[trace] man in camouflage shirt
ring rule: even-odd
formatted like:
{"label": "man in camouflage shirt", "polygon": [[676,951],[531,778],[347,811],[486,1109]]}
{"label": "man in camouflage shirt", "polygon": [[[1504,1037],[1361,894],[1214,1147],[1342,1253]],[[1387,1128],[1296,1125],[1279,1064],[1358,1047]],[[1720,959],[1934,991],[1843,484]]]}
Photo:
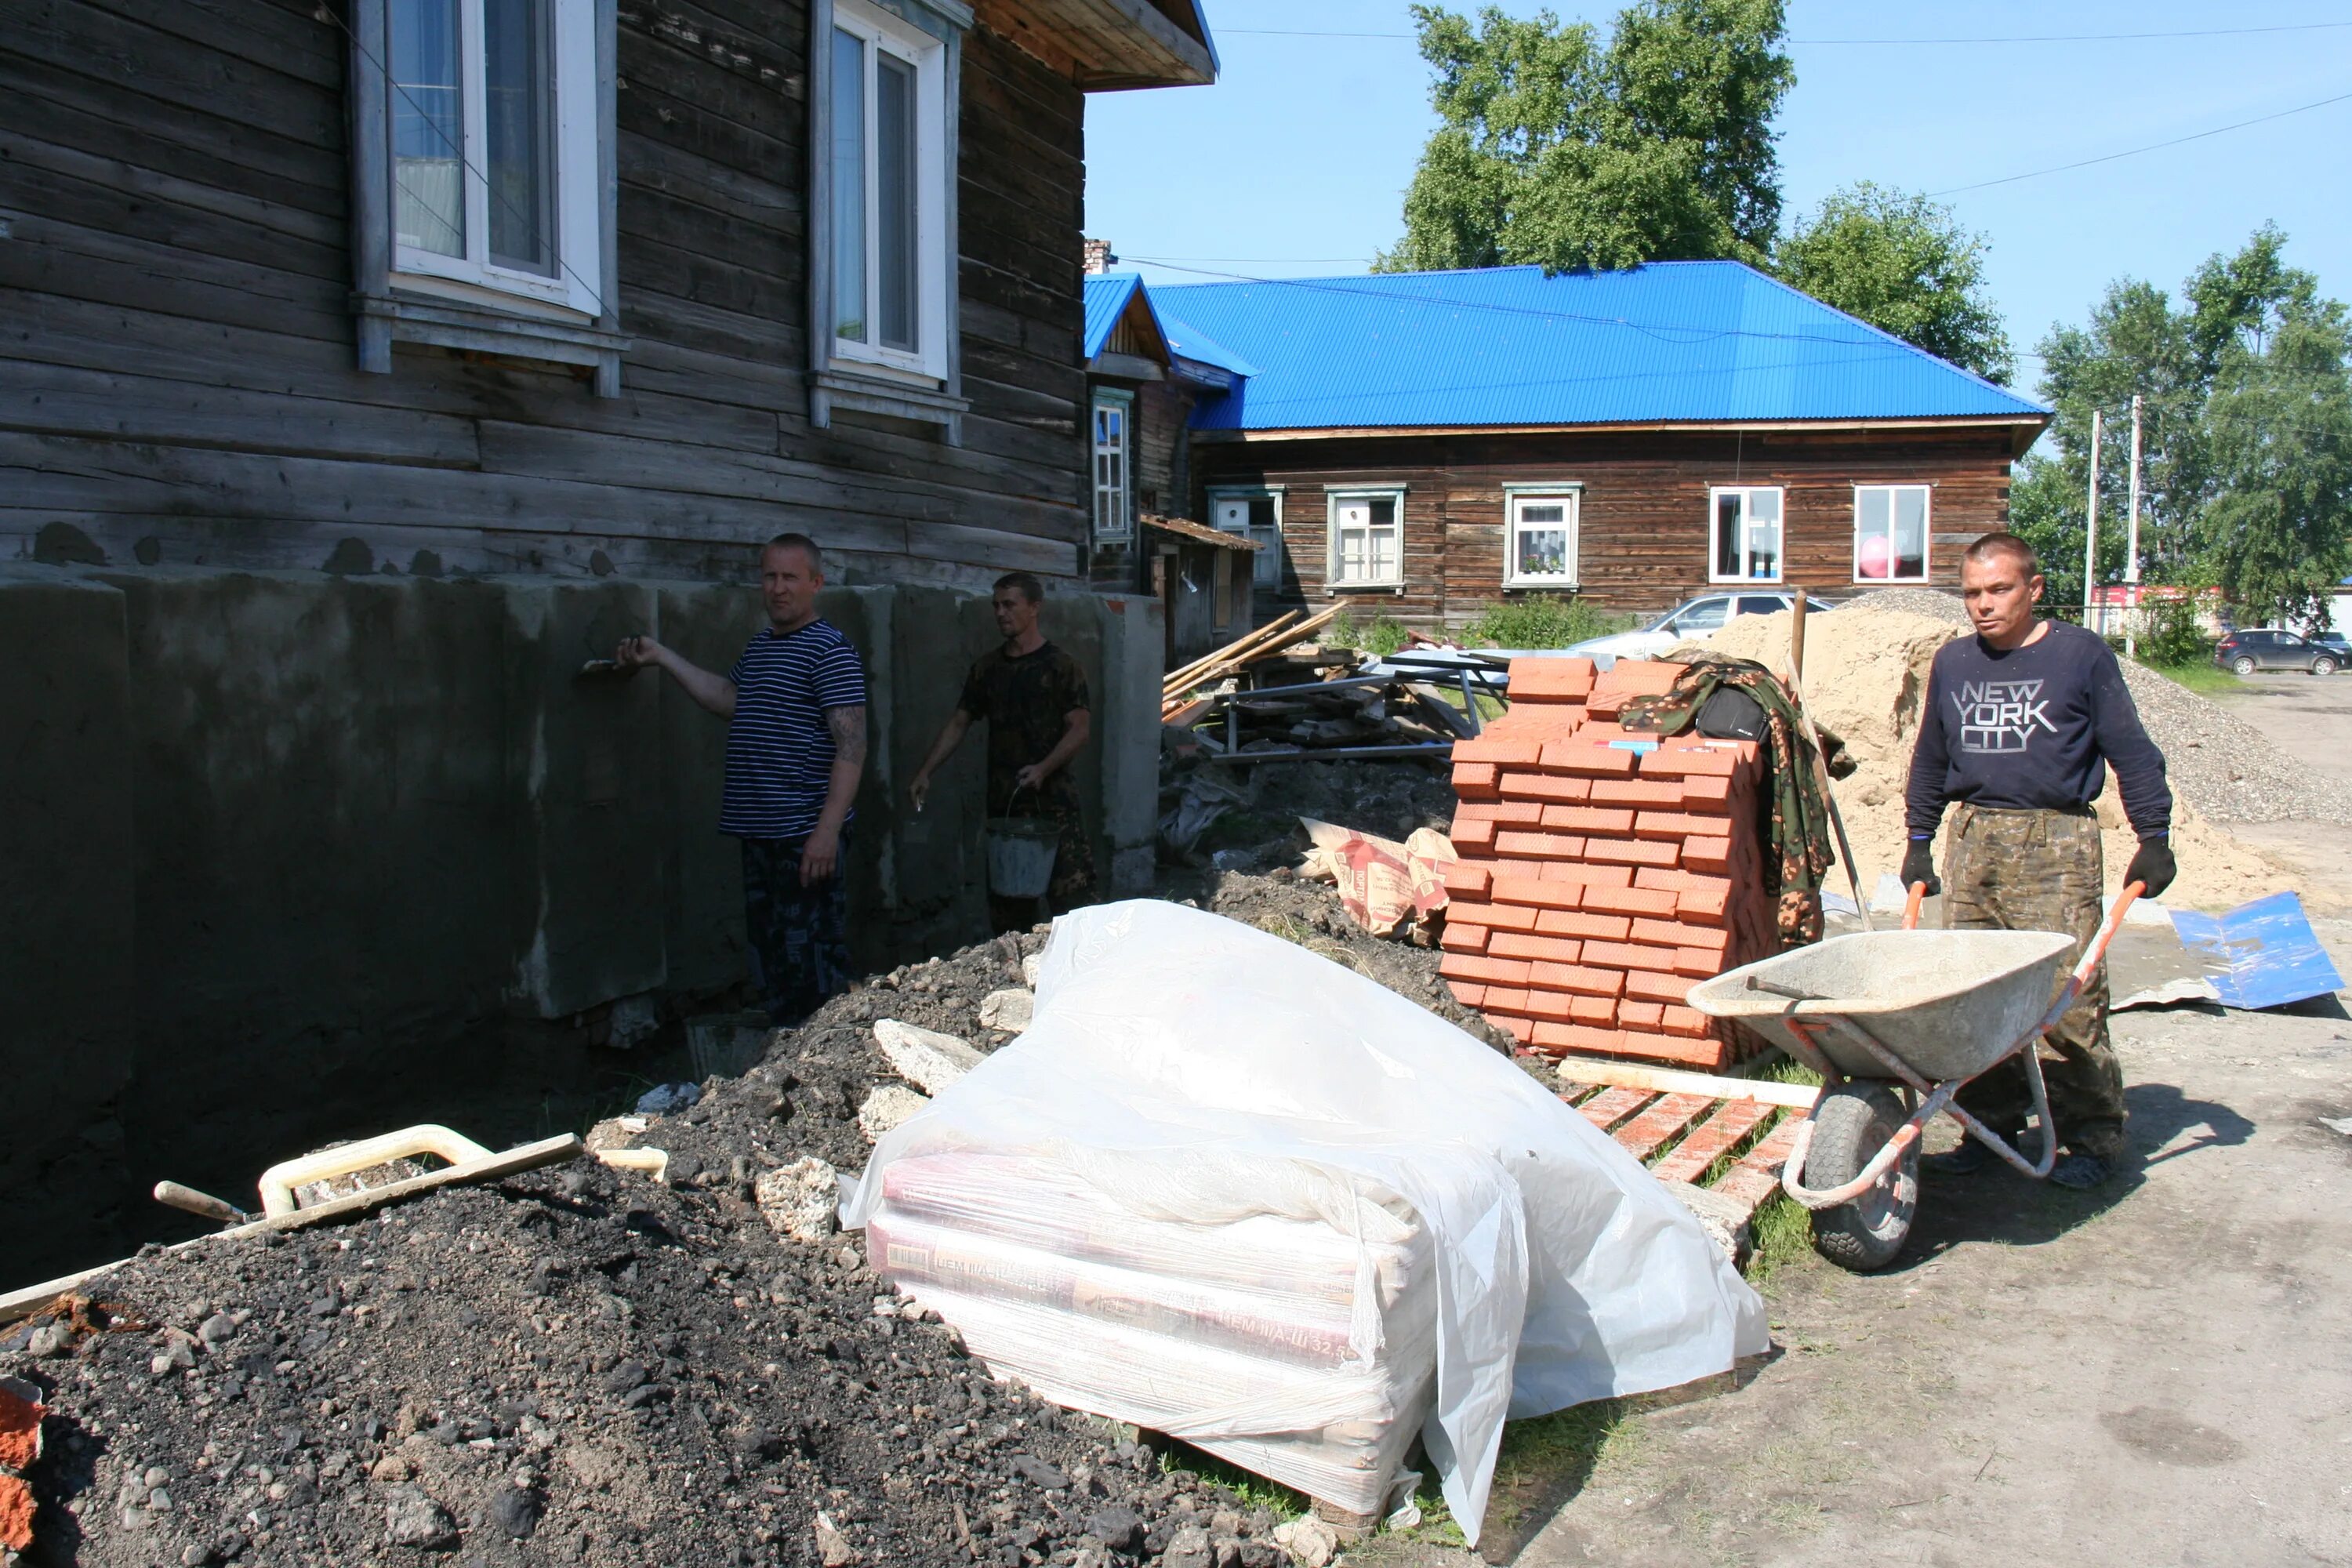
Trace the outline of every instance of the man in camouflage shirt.
{"label": "man in camouflage shirt", "polygon": [[[975,719],[988,722],[987,814],[1051,818],[1061,831],[1048,899],[1057,911],[1086,902],[1093,885],[1092,858],[1076,790],[1067,765],[1090,738],[1090,701],[1085,675],[1074,657],[1045,639],[1038,626],[1044,589],[1037,578],[1027,573],[1012,573],[994,583],[992,606],[1004,643],[973,663],[958,704],[909,787],[911,801],[919,812],[928,798],[931,775],[952,753]],[[992,926],[1000,931],[1027,925],[1040,912],[1036,900],[992,896],[989,900]]]}
{"label": "man in camouflage shirt", "polygon": [[[2045,584],[2032,548],[2018,535],[1999,531],[1969,545],[1961,563],[1962,595],[1977,636],[1950,641],[1934,658],[1906,795],[1910,842],[1902,879],[1944,893],[1947,928],[2061,931],[2086,947],[2102,921],[2103,843],[2093,805],[2112,765],[2139,845],[2122,879],[2160,895],[2177,872],[2168,838],[2171,801],[2163,756],[2146,734],[2113,651],[2093,632],[2034,615]],[[2066,1151],[2051,1179],[2078,1189],[2104,1184],[2126,1151],[2124,1083],[2108,1036],[2106,976],[2103,964],[2042,1047],[2052,1127],[2042,1129]],[[1958,1101],[1995,1131],[2012,1136],[2024,1128],[2031,1096],[2021,1056],[2005,1061],[1963,1088]],[[1975,1169],[1987,1156],[1973,1138],[1930,1163],[1949,1174]],[[1947,835],[1943,879],[1936,877],[1930,846],[1949,805],[1958,807]]]}

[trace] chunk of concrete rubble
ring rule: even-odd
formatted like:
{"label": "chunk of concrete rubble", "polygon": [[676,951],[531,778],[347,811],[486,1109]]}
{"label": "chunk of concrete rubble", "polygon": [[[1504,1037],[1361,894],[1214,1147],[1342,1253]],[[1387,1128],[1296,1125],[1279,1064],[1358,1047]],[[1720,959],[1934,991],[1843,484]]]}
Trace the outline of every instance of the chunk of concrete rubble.
{"label": "chunk of concrete rubble", "polygon": [[811,1156],[763,1173],[755,1184],[755,1194],[761,1213],[773,1230],[796,1241],[811,1245],[823,1244],[835,1229],[839,1194],[839,1173],[825,1161]]}
{"label": "chunk of concrete rubble", "polygon": [[1707,1235],[1738,1265],[1751,1243],[1748,1210],[1737,1201],[1708,1188],[1698,1187],[1685,1182],[1673,1181],[1663,1184],[1694,1214]]}
{"label": "chunk of concrete rubble", "polygon": [[930,1103],[928,1098],[900,1085],[877,1086],[868,1096],[856,1115],[861,1131],[869,1142],[878,1142],[880,1138],[920,1111]]}
{"label": "chunk of concrete rubble", "polygon": [[841,1568],[856,1560],[856,1554],[845,1536],[824,1511],[821,1510],[814,1515],[814,1532],[822,1568]]}
{"label": "chunk of concrete rubble", "polygon": [[1327,1568],[1336,1555],[1339,1545],[1338,1532],[1328,1523],[1310,1514],[1289,1521],[1276,1528],[1273,1534],[1274,1542],[1287,1552],[1299,1568]]}
{"label": "chunk of concrete rubble", "polygon": [[875,1039],[894,1069],[929,1095],[935,1095],[981,1064],[985,1057],[961,1038],[886,1017],[872,1026]]}
{"label": "chunk of concrete rubble", "polygon": [[1021,971],[1024,985],[1033,991],[1037,987],[1042,972],[1043,952],[1024,955],[1021,963]]}
{"label": "chunk of concrete rubble", "polygon": [[1034,994],[1027,989],[1007,988],[992,992],[983,999],[979,1016],[982,1026],[1011,1033],[1022,1033],[1031,1026],[1034,1012]]}

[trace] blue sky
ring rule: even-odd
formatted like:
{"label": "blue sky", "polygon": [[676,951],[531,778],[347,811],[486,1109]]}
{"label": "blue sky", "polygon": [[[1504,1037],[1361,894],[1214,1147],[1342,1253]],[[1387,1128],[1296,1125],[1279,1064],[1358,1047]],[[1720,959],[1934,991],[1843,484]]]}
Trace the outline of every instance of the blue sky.
{"label": "blue sky", "polygon": [[[1864,44],[1829,40],[2139,33],[2352,23],[2352,5],[2259,0],[2226,7],[2181,0],[1978,0],[1967,5],[1891,5],[1854,0],[1791,0],[1789,16],[1797,80],[1780,118],[1784,210],[1798,213],[1856,178],[1931,194],[2158,142],[2352,91],[2352,26],[2223,36],[2004,44]],[[1401,232],[1401,196],[1433,119],[1404,0],[1204,0],[1223,69],[1213,88],[1099,94],[1089,99],[1087,227],[1156,282],[1197,281],[1201,273],[1148,265],[1147,257],[1213,271],[1274,277],[1357,273]],[[1962,222],[1990,239],[1990,284],[2021,356],[2057,321],[2081,321],[2111,279],[2130,274],[2175,289],[2198,263],[2272,219],[2290,235],[2289,260],[2316,273],[2330,296],[2352,297],[2352,98],[2347,100],[2137,157],[1944,195]],[[1607,27],[1620,4],[1554,5],[1553,10]],[[2040,366],[2022,356],[2017,380],[2030,392]],[[1276,30],[1406,37],[1269,36]]]}

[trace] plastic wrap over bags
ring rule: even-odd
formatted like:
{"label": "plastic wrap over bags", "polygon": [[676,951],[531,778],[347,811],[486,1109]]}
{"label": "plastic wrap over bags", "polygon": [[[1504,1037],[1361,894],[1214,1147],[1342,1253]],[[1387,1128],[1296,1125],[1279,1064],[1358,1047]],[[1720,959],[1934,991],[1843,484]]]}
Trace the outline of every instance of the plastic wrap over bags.
{"label": "plastic wrap over bags", "polygon": [[1685,1207],[1612,1142],[1516,1066],[1454,1026],[1370,980],[1265,932],[1177,904],[1137,900],[1059,919],[1043,962],[1033,1027],[881,1141],[842,1218],[867,1229],[876,1267],[962,1330],[974,1352],[1060,1403],[1165,1431],[1316,1494],[1367,1510],[1418,1429],[1455,1518],[1475,1542],[1505,1420],[1708,1377],[1769,1345],[1762,1305]]}

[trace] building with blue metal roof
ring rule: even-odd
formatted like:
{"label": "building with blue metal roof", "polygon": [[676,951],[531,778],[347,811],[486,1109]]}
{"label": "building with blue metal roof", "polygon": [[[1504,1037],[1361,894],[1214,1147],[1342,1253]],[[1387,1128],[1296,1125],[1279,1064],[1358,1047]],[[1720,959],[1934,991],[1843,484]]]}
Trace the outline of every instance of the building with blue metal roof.
{"label": "building with blue metal roof", "polygon": [[[1224,385],[1200,384],[1169,476],[1181,479],[1169,501],[1223,531],[1262,539],[1257,615],[1343,596],[1417,625],[1461,624],[1496,601],[1530,594],[1580,595],[1621,609],[1653,609],[1745,585],[1802,586],[1832,597],[1874,585],[1956,584],[1959,549],[2007,522],[2010,467],[2049,422],[2048,410],[1735,262],[1673,262],[1608,272],[1545,273],[1535,268],[1160,286],[1092,279],[1130,320],[1140,302],[1171,357],[1223,373]],[[1097,327],[1089,292],[1089,360]]]}

